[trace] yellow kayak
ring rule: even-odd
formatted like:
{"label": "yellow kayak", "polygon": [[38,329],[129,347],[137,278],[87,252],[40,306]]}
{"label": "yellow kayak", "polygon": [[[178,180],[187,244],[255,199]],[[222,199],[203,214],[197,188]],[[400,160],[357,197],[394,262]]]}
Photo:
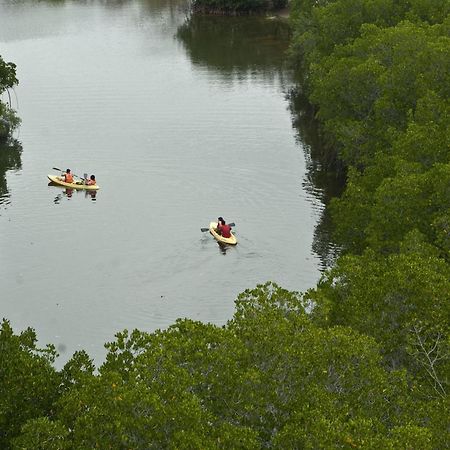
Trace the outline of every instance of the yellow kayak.
{"label": "yellow kayak", "polygon": [[209,230],[212,235],[217,241],[231,245],[235,245],[237,244],[237,240],[233,233],[231,231],[231,237],[229,238],[225,238],[218,234],[216,231],[218,224],[217,222],[210,222],[209,226]]}
{"label": "yellow kayak", "polygon": [[48,179],[52,182],[56,184],[64,187],[76,189],[93,190],[98,190],[100,186],[96,185],[88,185],[84,184],[81,180],[73,183],[68,183],[64,181],[62,177],[53,175],[48,175]]}

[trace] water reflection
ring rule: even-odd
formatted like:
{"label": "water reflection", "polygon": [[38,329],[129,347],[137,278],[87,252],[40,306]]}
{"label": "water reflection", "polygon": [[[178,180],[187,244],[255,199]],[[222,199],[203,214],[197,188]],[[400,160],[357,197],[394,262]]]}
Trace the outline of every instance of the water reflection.
{"label": "water reflection", "polygon": [[336,153],[331,148],[327,147],[320,133],[317,122],[314,118],[313,108],[301,91],[297,89],[291,91],[288,96],[293,117],[293,125],[297,132],[297,138],[303,145],[307,167],[307,171],[303,183],[303,188],[317,204],[317,208],[322,211],[314,232],[313,250],[321,259],[323,269],[331,266],[338,255],[339,249],[333,240],[333,227],[328,207],[332,198],[340,196],[344,188],[346,176],[344,168],[336,157]]}
{"label": "water reflection", "polygon": [[231,249],[235,247],[233,246],[231,246],[221,242],[217,242],[219,249],[219,250],[222,255],[226,255],[226,253]]}
{"label": "water reflection", "polygon": [[249,74],[271,79],[275,78],[275,76],[286,77],[286,51],[288,47],[290,36],[290,29],[288,23],[282,20],[269,20],[264,17],[259,18],[251,17],[191,16],[178,28],[177,37],[183,44],[192,62],[198,65],[203,65],[220,72],[224,78],[233,79],[245,74],[247,79]]}
{"label": "water reflection", "polygon": [[97,191],[95,190],[91,191],[85,191],[85,198],[90,199],[93,201],[96,201],[97,195]]}
{"label": "water reflection", "polygon": [[[57,195],[54,200],[55,205],[56,204],[59,204],[61,200],[63,197],[67,197],[69,199],[72,197],[73,193],[74,190],[70,188],[65,188],[62,193],[57,194]],[[48,185],[51,186],[56,186],[55,184],[50,182]]]}
{"label": "water reflection", "polygon": [[6,178],[6,172],[10,170],[17,170],[21,169],[22,165],[21,159],[22,147],[21,143],[14,139],[4,141],[0,141],[0,206],[7,206],[10,202],[10,198]]}
{"label": "water reflection", "polygon": [[[62,188],[63,190],[56,195],[53,201],[55,204],[59,204],[65,197],[68,201],[74,196],[74,192],[78,195],[82,195],[86,199],[88,199],[92,201],[96,201],[97,197],[97,191],[77,190],[70,188]],[[52,186],[61,189],[61,187],[56,184],[52,182],[48,182],[48,186]]]}

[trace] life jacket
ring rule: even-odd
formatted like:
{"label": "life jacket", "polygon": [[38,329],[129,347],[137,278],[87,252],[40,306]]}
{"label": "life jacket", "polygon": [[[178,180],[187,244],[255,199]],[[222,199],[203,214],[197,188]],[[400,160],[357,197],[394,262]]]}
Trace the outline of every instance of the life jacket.
{"label": "life jacket", "polygon": [[70,173],[65,173],[64,176],[64,181],[67,183],[73,183],[73,175]]}
{"label": "life jacket", "polygon": [[223,225],[219,225],[219,231],[222,237],[226,238],[230,238],[231,236],[231,227],[227,224]]}

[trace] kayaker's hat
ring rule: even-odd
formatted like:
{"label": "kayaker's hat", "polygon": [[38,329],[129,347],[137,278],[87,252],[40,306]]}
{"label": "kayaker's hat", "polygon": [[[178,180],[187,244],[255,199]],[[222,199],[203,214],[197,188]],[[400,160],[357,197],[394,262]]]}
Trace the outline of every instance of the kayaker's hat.
{"label": "kayaker's hat", "polygon": [[70,173],[70,169],[66,169],[66,173]]}

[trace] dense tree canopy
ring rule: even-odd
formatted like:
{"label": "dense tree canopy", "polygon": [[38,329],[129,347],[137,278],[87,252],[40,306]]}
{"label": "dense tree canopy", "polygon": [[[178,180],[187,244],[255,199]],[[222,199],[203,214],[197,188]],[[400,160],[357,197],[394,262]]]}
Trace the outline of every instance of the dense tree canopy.
{"label": "dense tree canopy", "polygon": [[337,152],[348,167],[347,187],[342,197],[333,201],[331,206],[337,231],[336,237],[346,252],[362,253],[368,247],[385,254],[398,252],[402,241],[414,230],[419,231],[426,242],[436,247],[435,254],[449,261],[449,170],[450,128],[449,124],[450,72],[449,2],[392,2],[388,0],[326,0],[318,2],[294,0],[292,20],[295,34],[290,52],[303,66],[306,85],[331,152]]}
{"label": "dense tree canopy", "polygon": [[[387,370],[406,370],[419,416],[437,418],[429,407],[438,403],[448,412],[450,360],[449,306],[450,278],[450,138],[449,108],[450,80],[449,2],[423,0],[395,2],[384,0],[293,0],[292,26],[295,31],[290,53],[303,71],[303,88],[309,95],[321,124],[324,138],[330,153],[336,152],[347,167],[347,184],[343,195],[330,203],[336,231],[335,236],[344,254],[318,285],[306,295],[312,303],[312,321],[325,327],[345,326],[375,338]],[[431,438],[432,448],[441,448],[445,441]],[[440,425],[448,442],[447,425]],[[410,447],[427,446],[417,442]]]}
{"label": "dense tree canopy", "polygon": [[57,396],[58,377],[52,365],[56,352],[51,346],[43,350],[36,348],[36,335],[31,329],[27,329],[19,335],[15,335],[8,321],[3,321],[0,331],[0,448],[7,448],[11,438],[18,434],[22,425],[28,420],[37,417],[49,415],[53,403]]}
{"label": "dense tree canopy", "polygon": [[[24,414],[2,416],[4,428],[10,430],[1,448],[29,449],[120,448],[146,449],[151,448],[317,448],[338,447],[406,448],[414,442],[422,448],[434,448],[443,442],[440,411],[446,408],[442,394],[423,398],[426,393],[435,393],[435,387],[424,384],[419,395],[416,390],[422,378],[385,366],[382,353],[375,339],[346,326],[326,324],[305,312],[308,299],[299,294],[284,290],[273,284],[267,284],[244,292],[237,299],[235,316],[223,327],[181,319],[166,330],[149,334],[137,331],[119,333],[114,342],[107,344],[108,355],[96,374],[87,355],[78,351],[59,373],[50,367],[48,359],[53,351],[40,352],[29,342],[20,346],[25,337],[12,334],[8,323],[3,322],[2,348],[10,348],[8,357],[15,361],[16,372],[27,372],[19,391],[13,388],[3,399],[2,411],[13,409],[20,401],[25,401]],[[33,379],[38,389],[32,393],[26,379]],[[425,340],[431,330],[418,331]],[[436,368],[438,378],[442,383],[442,368]],[[29,390],[33,400],[31,407],[29,398],[22,394]],[[14,373],[1,380],[12,383]]]}

